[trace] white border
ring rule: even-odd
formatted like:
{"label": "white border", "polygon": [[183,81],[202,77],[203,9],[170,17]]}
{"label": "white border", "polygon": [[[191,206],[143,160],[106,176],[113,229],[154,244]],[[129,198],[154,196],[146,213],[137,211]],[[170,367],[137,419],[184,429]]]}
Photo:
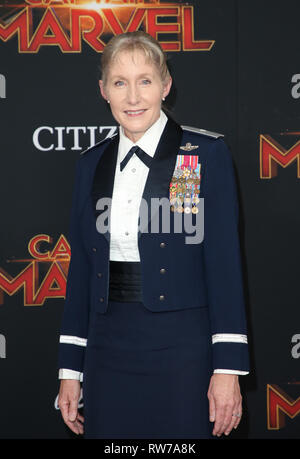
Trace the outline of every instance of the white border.
{"label": "white border", "polygon": [[222,342],[241,343],[246,344],[248,343],[247,339],[247,335],[239,334],[233,334],[225,333],[223,334],[216,334],[212,335],[212,344],[214,344]]}
{"label": "white border", "polygon": [[236,370],[226,369],[216,369],[215,368],[214,373],[221,374],[232,374],[241,375],[245,375],[249,374],[249,371]]}
{"label": "white border", "polygon": [[61,335],[59,341],[60,343],[77,345],[79,346],[86,347],[87,345],[87,339],[75,336],[63,335]]}

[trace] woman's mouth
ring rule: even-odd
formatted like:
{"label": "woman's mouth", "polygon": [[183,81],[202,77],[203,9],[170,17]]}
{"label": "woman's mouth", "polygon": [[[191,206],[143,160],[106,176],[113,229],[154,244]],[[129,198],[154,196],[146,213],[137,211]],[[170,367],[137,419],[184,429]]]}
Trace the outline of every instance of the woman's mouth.
{"label": "woman's mouth", "polygon": [[142,109],[143,110],[125,110],[126,115],[131,116],[129,117],[134,117],[142,115],[146,110]]}

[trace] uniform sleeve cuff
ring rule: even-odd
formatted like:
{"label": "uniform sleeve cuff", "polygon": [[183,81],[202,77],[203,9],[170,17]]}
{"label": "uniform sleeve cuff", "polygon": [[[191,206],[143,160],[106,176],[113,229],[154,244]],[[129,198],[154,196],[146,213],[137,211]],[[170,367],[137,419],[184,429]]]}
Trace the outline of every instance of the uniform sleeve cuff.
{"label": "uniform sleeve cuff", "polygon": [[238,342],[218,341],[213,344],[213,369],[222,369],[222,373],[224,368],[227,372],[233,370],[243,372],[243,374],[247,374],[250,369],[248,349],[248,345],[244,342]]}
{"label": "uniform sleeve cuff", "polygon": [[245,375],[249,374],[249,371],[234,370],[230,369],[216,369],[215,368],[214,373],[219,374],[232,374],[241,375]]}
{"label": "uniform sleeve cuff", "polygon": [[59,369],[59,373],[58,378],[61,379],[69,379],[78,380],[82,382],[83,380],[83,373],[74,370],[68,369]]}

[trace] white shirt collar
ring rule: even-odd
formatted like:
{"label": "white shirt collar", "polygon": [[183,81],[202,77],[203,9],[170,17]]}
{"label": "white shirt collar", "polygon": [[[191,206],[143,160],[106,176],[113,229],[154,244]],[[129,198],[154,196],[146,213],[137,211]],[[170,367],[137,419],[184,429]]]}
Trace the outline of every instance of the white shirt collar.
{"label": "white shirt collar", "polygon": [[168,119],[164,112],[161,109],[160,113],[160,117],[158,119],[145,133],[136,143],[133,143],[124,133],[122,125],[119,128],[119,132],[120,138],[119,143],[118,162],[121,162],[133,145],[137,145],[145,152],[152,157],[154,156],[157,146]]}

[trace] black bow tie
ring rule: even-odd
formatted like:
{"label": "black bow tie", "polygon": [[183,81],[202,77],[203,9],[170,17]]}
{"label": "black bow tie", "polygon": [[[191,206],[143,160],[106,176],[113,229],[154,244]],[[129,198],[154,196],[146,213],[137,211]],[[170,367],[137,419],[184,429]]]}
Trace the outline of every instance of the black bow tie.
{"label": "black bow tie", "polygon": [[129,151],[123,160],[121,161],[120,166],[120,170],[122,171],[134,153],[138,156],[140,160],[144,162],[144,164],[150,168],[152,157],[150,156],[146,153],[139,147],[137,146],[133,146]]}

